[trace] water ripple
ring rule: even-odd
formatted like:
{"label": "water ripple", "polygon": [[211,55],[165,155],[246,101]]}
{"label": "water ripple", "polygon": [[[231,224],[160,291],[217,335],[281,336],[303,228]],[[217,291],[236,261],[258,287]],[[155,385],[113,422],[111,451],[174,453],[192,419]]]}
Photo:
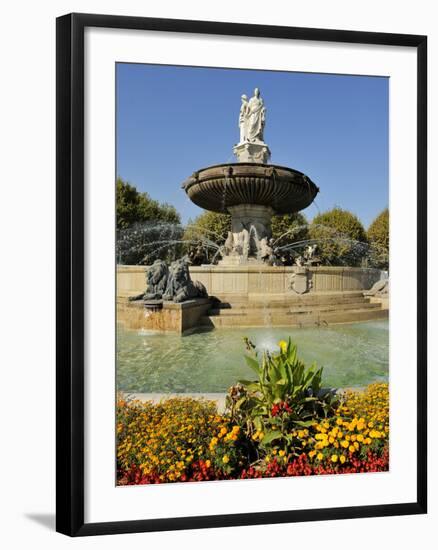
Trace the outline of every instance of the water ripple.
{"label": "water ripple", "polygon": [[247,336],[260,348],[275,350],[278,340],[290,337],[297,344],[300,357],[308,363],[315,362],[324,367],[324,381],[327,385],[345,387],[362,386],[375,381],[388,380],[389,333],[387,320],[371,322],[298,329],[285,327],[268,328],[264,327],[209,330],[196,331],[189,335],[167,334],[127,331],[119,327],[117,341],[117,381],[119,390],[136,392],[223,392],[239,379],[251,377],[252,373],[247,367],[243,357],[245,350],[242,337]]}

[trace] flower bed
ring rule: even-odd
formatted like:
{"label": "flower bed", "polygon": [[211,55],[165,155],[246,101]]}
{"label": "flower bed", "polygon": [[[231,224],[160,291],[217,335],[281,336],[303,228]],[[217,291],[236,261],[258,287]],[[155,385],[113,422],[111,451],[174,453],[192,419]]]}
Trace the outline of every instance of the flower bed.
{"label": "flower bed", "polygon": [[384,383],[370,385],[363,391],[334,392],[321,389],[322,369],[306,368],[296,356],[296,348],[289,342],[280,342],[280,351],[275,354],[263,354],[261,361],[257,354],[246,359],[258,376],[257,381],[243,381],[229,390],[225,413],[218,414],[215,403],[191,398],[172,398],[159,403],[132,401],[120,398],[117,404],[117,468],[119,485],[194,481],[386,471],[389,466],[389,404],[388,385]]}

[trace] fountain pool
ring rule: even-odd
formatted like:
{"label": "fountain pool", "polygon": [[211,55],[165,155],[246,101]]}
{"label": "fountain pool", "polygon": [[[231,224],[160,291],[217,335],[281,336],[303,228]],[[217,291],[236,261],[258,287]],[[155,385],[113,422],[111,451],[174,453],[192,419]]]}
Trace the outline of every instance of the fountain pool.
{"label": "fountain pool", "polygon": [[297,344],[299,356],[308,364],[314,361],[320,366],[324,366],[324,385],[338,387],[360,387],[376,381],[388,381],[389,345],[389,325],[387,320],[306,328],[272,327],[238,328],[214,330],[198,330],[188,335],[168,334],[126,330],[119,326],[117,332],[117,389],[126,392],[163,393],[199,393],[224,392],[240,379],[251,379],[253,374],[244,361],[245,348],[242,337],[248,336],[261,349],[276,349],[278,341],[290,337]]}

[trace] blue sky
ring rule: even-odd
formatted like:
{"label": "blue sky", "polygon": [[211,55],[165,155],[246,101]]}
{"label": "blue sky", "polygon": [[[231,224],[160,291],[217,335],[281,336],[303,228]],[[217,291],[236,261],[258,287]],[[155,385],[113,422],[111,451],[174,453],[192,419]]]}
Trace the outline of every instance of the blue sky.
{"label": "blue sky", "polygon": [[181,214],[183,222],[200,214],[201,210],[189,201],[180,184],[196,170],[209,165],[235,161],[231,148],[239,141],[238,119],[240,96],[244,93],[250,97],[255,87],[259,87],[267,109],[265,140],[271,150],[273,164],[289,166],[306,174],[321,188],[316,201],[303,212],[310,221],[318,212],[337,206],[347,209],[358,215],[366,227],[388,204],[388,79],[377,77],[167,66],[118,63],[117,68],[117,174],[157,200],[173,204]]}

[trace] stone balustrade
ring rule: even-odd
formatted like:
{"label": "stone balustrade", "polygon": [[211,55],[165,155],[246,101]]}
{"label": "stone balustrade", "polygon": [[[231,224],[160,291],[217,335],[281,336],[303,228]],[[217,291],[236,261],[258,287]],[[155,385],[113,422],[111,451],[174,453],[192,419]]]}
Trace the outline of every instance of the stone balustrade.
{"label": "stone balustrade", "polygon": [[[310,267],[303,269],[295,266],[287,267],[256,265],[226,266],[207,265],[190,267],[191,278],[204,284],[209,294],[218,298],[237,297],[250,297],[260,295],[294,295],[293,284],[294,274],[299,274],[306,277],[307,286],[304,293],[316,293],[358,291],[369,289],[380,277],[380,271],[372,268],[340,267]],[[139,294],[145,290],[145,274],[146,266],[117,266],[117,296],[121,298]]]}

